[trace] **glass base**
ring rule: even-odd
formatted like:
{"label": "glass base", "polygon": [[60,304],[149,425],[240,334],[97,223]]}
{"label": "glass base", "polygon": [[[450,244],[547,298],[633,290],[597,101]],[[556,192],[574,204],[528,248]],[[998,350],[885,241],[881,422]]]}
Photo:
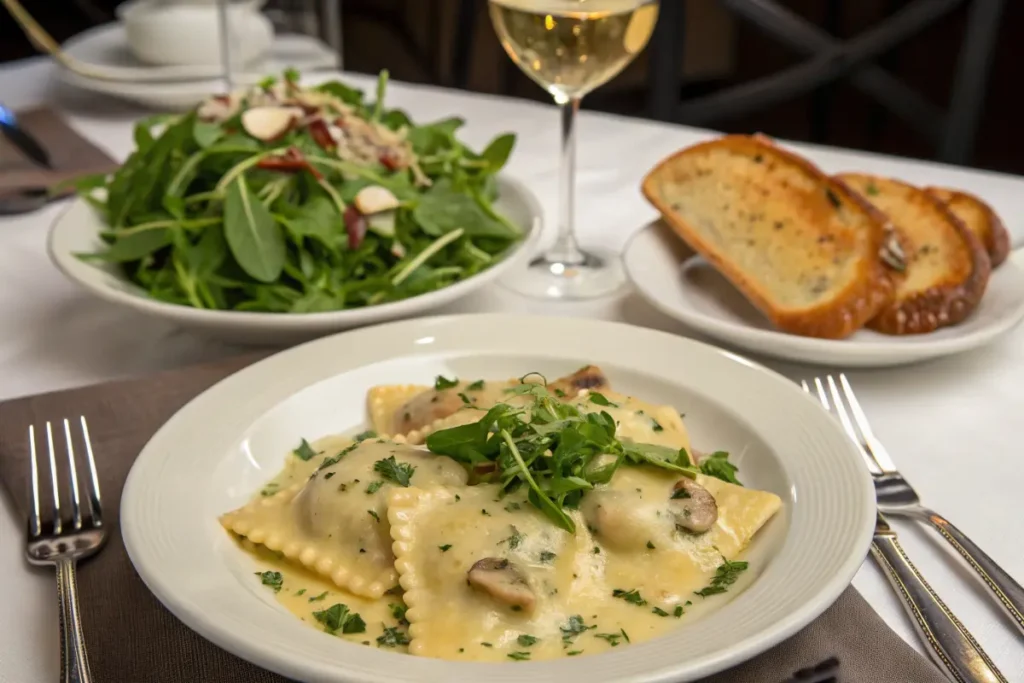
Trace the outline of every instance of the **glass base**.
{"label": "glass base", "polygon": [[543,255],[532,260],[526,267],[517,269],[501,279],[502,284],[513,291],[533,298],[555,300],[585,300],[612,294],[625,284],[626,279],[620,256],[615,252],[600,250],[580,251],[582,260],[567,261],[553,256]]}

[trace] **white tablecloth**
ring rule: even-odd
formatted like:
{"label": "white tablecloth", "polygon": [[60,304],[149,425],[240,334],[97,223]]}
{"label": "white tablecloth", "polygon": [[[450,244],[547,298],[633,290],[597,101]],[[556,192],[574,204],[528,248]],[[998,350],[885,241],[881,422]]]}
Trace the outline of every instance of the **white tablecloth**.
{"label": "white tablecloth", "polygon": [[[953,520],[1013,575],[1024,578],[1024,553],[1019,524],[1024,518],[1024,467],[1021,463],[1024,410],[1024,327],[989,347],[943,360],[901,369],[853,372],[852,377],[880,438],[925,499]],[[57,205],[27,216],[0,218],[0,399],[74,386],[227,356],[237,351],[93,299],[63,279],[44,254],[47,228],[63,207]],[[584,112],[580,126],[578,217],[582,242],[621,249],[630,234],[656,216],[637,191],[641,176],[663,155],[708,135],[708,131]],[[507,172],[528,182],[543,202],[551,231],[556,209],[558,123],[553,106],[417,86],[391,84],[388,104],[408,109],[420,121],[458,114],[468,120],[463,137],[478,146],[498,131],[513,130],[520,136]],[[32,570],[21,558],[22,520],[15,518],[6,500],[0,507],[0,683],[26,683],[56,679],[58,667],[56,604],[53,572]],[[897,522],[905,547],[929,580],[1012,681],[1024,681],[1024,648],[1020,637],[985,596],[973,576],[933,533]],[[15,109],[43,103],[62,109],[76,128],[120,159],[131,149],[131,122],[143,113],[123,104],[72,91],[58,84],[52,65],[37,58],[0,68],[0,101]],[[959,187],[985,196],[1007,220],[1018,245],[1024,240],[1024,178],[829,148],[798,146],[827,171],[865,169],[918,183]],[[631,294],[581,305],[530,302],[497,287],[455,305],[449,311],[502,310],[616,319],[687,333]],[[901,637],[921,649],[908,620],[879,570],[869,561],[853,583]],[[768,361],[769,365],[792,378],[810,375],[815,369]]]}

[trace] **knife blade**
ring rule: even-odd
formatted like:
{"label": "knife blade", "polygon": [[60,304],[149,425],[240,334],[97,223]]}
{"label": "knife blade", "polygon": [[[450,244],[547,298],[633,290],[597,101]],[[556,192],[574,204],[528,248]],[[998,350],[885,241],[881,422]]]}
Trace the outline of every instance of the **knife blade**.
{"label": "knife blade", "polygon": [[49,169],[53,168],[49,155],[43,146],[30,134],[18,125],[14,113],[0,104],[0,131],[6,139],[32,161],[39,165]]}

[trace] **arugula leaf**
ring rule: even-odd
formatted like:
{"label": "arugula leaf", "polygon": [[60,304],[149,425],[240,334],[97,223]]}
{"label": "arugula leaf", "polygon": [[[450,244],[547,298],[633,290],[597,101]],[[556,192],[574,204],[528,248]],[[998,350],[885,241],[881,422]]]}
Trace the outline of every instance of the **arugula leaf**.
{"label": "arugula leaf", "polygon": [[416,467],[408,463],[396,461],[395,456],[392,455],[387,458],[377,461],[374,466],[374,471],[381,475],[384,479],[405,487],[410,486],[410,480],[414,473]]}
{"label": "arugula leaf", "polygon": [[515,144],[515,134],[505,134],[497,137],[491,141],[481,154],[481,158],[487,161],[490,167],[490,172],[496,172],[502,168],[506,163],[512,151]]}
{"label": "arugula leaf", "polygon": [[462,228],[467,236],[476,238],[483,237],[511,240],[518,238],[521,233],[516,229],[486,214],[473,197],[454,190],[449,183],[438,182],[427,192],[423,194],[413,211],[413,217],[427,235],[438,236]]}
{"label": "arugula leaf", "polygon": [[224,208],[224,225],[225,235],[232,254],[239,265],[249,275],[260,282],[272,282],[278,279],[284,266],[285,258],[285,244],[283,235],[277,227],[271,214],[250,189],[244,176],[240,174],[228,187]]}
{"label": "arugula leaf", "polygon": [[474,391],[483,390],[485,382],[481,379],[473,382],[467,386],[467,391]]}
{"label": "arugula leaf", "polygon": [[700,469],[703,474],[720,479],[724,481],[738,485],[742,485],[740,481],[735,476],[739,469],[728,460],[729,454],[723,451],[716,451],[703,460],[700,464]]}

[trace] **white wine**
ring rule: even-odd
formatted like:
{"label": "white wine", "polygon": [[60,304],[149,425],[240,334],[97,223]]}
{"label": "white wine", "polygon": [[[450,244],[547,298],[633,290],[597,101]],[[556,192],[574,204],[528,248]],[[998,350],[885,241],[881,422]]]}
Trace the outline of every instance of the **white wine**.
{"label": "white wine", "polygon": [[657,21],[658,7],[656,0],[490,0],[490,11],[493,24],[504,49],[524,72],[552,94],[558,102],[580,97],[603,84],[619,73],[647,45]]}

